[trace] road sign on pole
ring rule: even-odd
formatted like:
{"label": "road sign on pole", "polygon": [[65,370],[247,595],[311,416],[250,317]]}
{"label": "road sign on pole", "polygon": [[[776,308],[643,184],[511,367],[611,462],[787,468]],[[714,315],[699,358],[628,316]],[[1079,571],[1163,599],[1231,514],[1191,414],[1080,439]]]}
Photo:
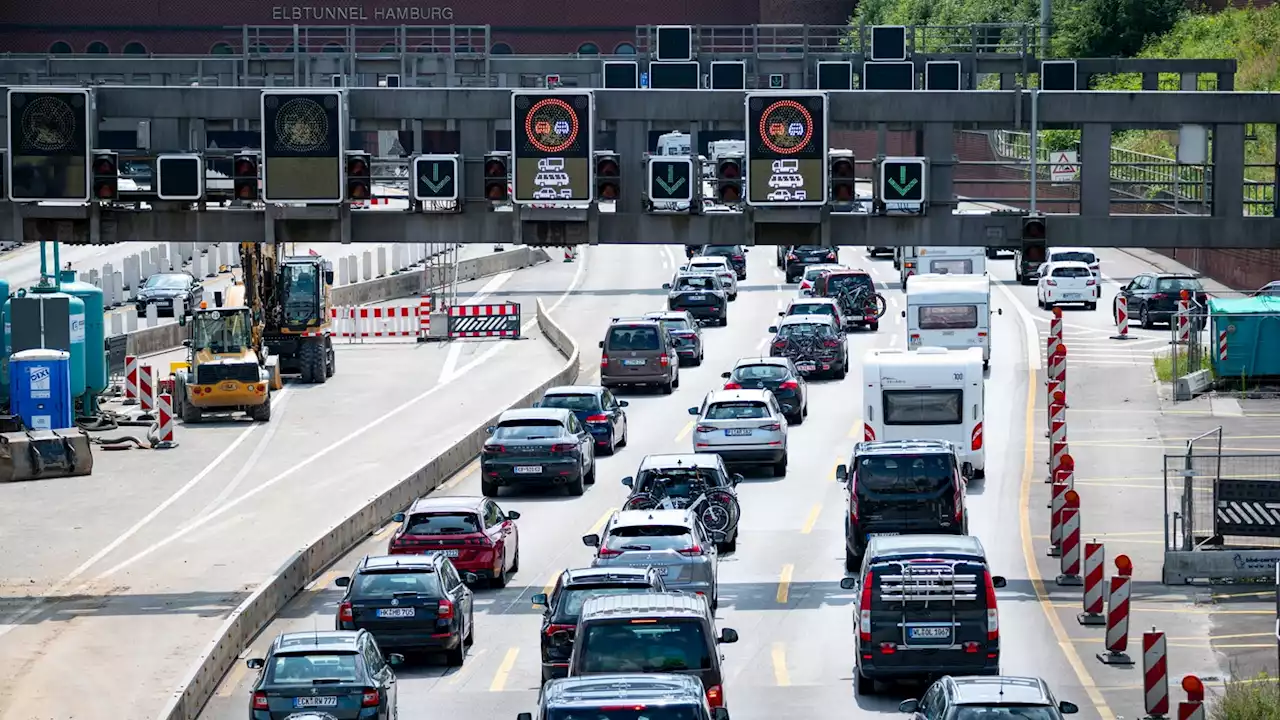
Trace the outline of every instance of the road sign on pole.
{"label": "road sign on pole", "polygon": [[825,92],[775,92],[750,92],[746,94],[746,117],[747,203],[753,206],[793,207],[822,206],[828,202],[827,133],[828,102]]}
{"label": "road sign on pole", "polygon": [[554,91],[516,91],[512,92],[513,163],[511,168],[514,190],[513,201],[518,204],[545,203],[549,201],[576,203],[589,203],[595,200],[592,163],[594,148],[593,94],[588,90],[558,90]]}
{"label": "road sign on pole", "polygon": [[876,192],[887,213],[912,214],[922,214],[928,197],[927,192],[928,160],[923,157],[885,157],[880,164]]}
{"label": "road sign on pole", "polygon": [[1078,151],[1055,151],[1050,154],[1052,158],[1051,167],[1051,182],[1056,183],[1067,183],[1073,181],[1079,172]]}
{"label": "road sign on pole", "polygon": [[268,203],[293,202],[320,204],[339,204],[346,201],[346,181],[347,108],[345,91],[340,89],[291,88],[287,89],[264,89],[261,94],[261,109],[263,200]]}
{"label": "road sign on pole", "polygon": [[441,202],[456,201],[460,199],[461,175],[462,162],[459,156],[455,154],[447,155],[421,155],[413,158],[414,198],[421,202]]}
{"label": "road sign on pole", "polygon": [[693,200],[695,176],[693,159],[689,156],[654,156],[649,159],[648,175],[649,179],[649,196],[652,201],[664,202],[689,203]]}
{"label": "road sign on pole", "polygon": [[90,198],[93,114],[93,98],[91,90],[76,88],[13,87],[7,92],[8,141],[3,174],[7,179],[8,199],[13,202],[37,202],[45,200],[88,202]]}

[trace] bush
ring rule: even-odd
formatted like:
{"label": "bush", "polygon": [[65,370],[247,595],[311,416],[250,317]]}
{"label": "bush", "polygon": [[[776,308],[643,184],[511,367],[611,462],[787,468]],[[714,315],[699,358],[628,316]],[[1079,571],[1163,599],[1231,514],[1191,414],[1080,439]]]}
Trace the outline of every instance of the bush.
{"label": "bush", "polygon": [[1263,673],[1250,681],[1229,681],[1222,696],[1211,704],[1209,715],[1212,720],[1273,720],[1280,719],[1280,683]]}

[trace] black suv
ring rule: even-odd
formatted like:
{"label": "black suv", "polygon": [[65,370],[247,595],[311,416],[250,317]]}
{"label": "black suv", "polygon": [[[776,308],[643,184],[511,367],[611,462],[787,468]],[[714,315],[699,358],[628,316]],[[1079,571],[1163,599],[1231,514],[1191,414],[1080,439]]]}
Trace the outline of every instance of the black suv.
{"label": "black suv", "polygon": [[564,631],[572,634],[577,626],[583,603],[589,598],[601,595],[665,591],[665,586],[657,570],[653,568],[612,567],[568,569],[561,573],[551,594],[539,593],[532,596],[532,604],[544,610],[540,635],[542,667],[542,682],[566,675],[572,643],[553,645],[550,638],[558,632]]}
{"label": "black suv", "polygon": [[[540,693],[537,720],[730,720],[725,708],[710,708],[703,694],[702,684],[697,678],[685,675],[655,674],[622,674],[599,677],[582,677],[554,680],[546,684]],[[533,713],[519,713],[516,720],[535,720]]]}
{"label": "black suv", "polygon": [[863,553],[869,540],[876,535],[901,535],[915,533],[942,533],[967,534],[966,490],[967,484],[953,446],[944,440],[860,442],[855,445],[848,465],[837,465],[837,478],[846,484],[848,510],[845,516],[846,553],[845,565],[848,571],[855,571],[860,567]]}
{"label": "black suv", "polygon": [[[1063,716],[1078,713],[1078,707],[1070,702],[1058,702],[1046,682],[1039,678],[1004,676],[992,677],[944,677],[935,682],[919,700],[905,700],[899,706],[899,712],[912,714],[911,720],[978,720],[989,717],[1016,718],[1023,720],[1063,720]],[[1008,715],[999,711],[1008,707]]]}
{"label": "black suv", "polygon": [[1006,579],[991,574],[982,545],[976,537],[944,535],[909,535],[871,538],[858,576],[841,579],[841,589],[858,589],[859,605],[853,620],[856,628],[855,659],[858,694],[874,695],[877,681],[930,678],[948,675],[999,675],[1000,646],[999,621],[995,589],[1005,587]]}
{"label": "black suv", "polygon": [[687,311],[691,317],[701,321],[707,321],[723,326],[727,325],[728,294],[719,277],[709,273],[699,273],[681,272],[668,283],[664,283],[662,288],[668,291],[668,309],[674,311]]}
{"label": "black suv", "polygon": [[1182,290],[1189,292],[1192,310],[1199,306],[1201,312],[1206,312],[1208,297],[1199,278],[1195,275],[1172,273],[1143,273],[1134,277],[1132,281],[1119,290],[1119,295],[1126,298],[1128,315],[1132,318],[1137,318],[1142,328],[1149,329],[1157,323],[1171,323],[1178,307]]}
{"label": "black suv", "polygon": [[798,282],[807,266],[817,264],[833,263],[837,262],[837,249],[812,245],[803,245],[789,247],[783,257],[783,268],[787,284]]}
{"label": "black suv", "polygon": [[704,256],[715,256],[726,257],[735,271],[738,280],[745,280],[747,276],[745,256],[746,250],[742,245],[706,245],[696,254]]}
{"label": "black suv", "polygon": [[308,631],[282,634],[273,641],[265,658],[251,658],[246,661],[247,667],[260,673],[253,685],[250,703],[250,720],[281,720],[298,717],[308,711],[327,713],[327,717],[358,718],[362,720],[391,720],[398,717],[396,677],[392,668],[403,664],[404,658],[397,654],[383,655],[370,633],[362,631]]}
{"label": "black suv", "polygon": [[347,589],[337,611],[336,624],[337,630],[368,630],[381,648],[444,652],[449,666],[463,665],[467,648],[472,644],[474,635],[473,593],[467,586],[479,580],[472,572],[460,574],[442,553],[428,552],[420,555],[366,556],[359,563],[351,577],[338,577],[336,584]]}

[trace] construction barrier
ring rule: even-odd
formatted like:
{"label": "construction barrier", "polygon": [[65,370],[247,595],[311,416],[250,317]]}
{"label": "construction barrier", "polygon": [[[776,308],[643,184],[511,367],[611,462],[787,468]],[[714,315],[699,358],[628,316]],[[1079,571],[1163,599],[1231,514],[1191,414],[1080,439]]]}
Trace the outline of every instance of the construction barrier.
{"label": "construction barrier", "polygon": [[1051,512],[1050,539],[1050,546],[1047,552],[1048,557],[1059,557],[1062,551],[1063,531],[1063,514],[1066,507],[1066,496],[1070,490],[1066,483],[1058,481],[1059,473],[1055,473],[1055,479],[1052,485],[1050,506]]}
{"label": "construction barrier", "polygon": [[1077,616],[1078,622],[1085,626],[1101,626],[1107,624],[1104,612],[1104,585],[1105,575],[1104,571],[1105,551],[1104,544],[1094,541],[1085,544],[1083,565],[1084,569],[1083,612]]}
{"label": "construction barrier", "polygon": [[517,339],[521,336],[521,311],[519,303],[500,303],[496,304],[467,304],[448,307],[449,338],[499,337]]}
{"label": "construction barrier", "polygon": [[1066,409],[1065,394],[1059,389],[1050,395],[1048,407],[1049,429],[1049,438],[1051,443],[1066,443]]}
{"label": "construction barrier", "polygon": [[1181,685],[1188,697],[1188,701],[1179,703],[1177,720],[1205,720],[1206,715],[1203,703],[1205,694],[1203,682],[1196,675],[1188,675],[1183,677]]}
{"label": "construction barrier", "polygon": [[1164,633],[1153,630],[1144,634],[1142,639],[1143,655],[1143,676],[1144,708],[1147,713],[1147,720],[1166,717],[1169,711],[1168,673],[1167,666],[1167,647]]}
{"label": "construction barrier", "polygon": [[1069,489],[1064,492],[1064,506],[1062,510],[1060,522],[1061,528],[1060,575],[1055,579],[1058,586],[1082,586],[1080,554],[1080,498],[1076,491]]}
{"label": "construction barrier", "polygon": [[1047,368],[1047,379],[1046,384],[1048,394],[1051,398],[1054,392],[1062,392],[1065,397],[1066,383],[1066,370],[1067,348],[1064,344],[1060,344],[1053,355],[1049,356]]}
{"label": "construction barrier", "polygon": [[424,316],[422,302],[415,306],[365,307],[344,306],[331,308],[330,313],[334,327],[333,336],[352,339],[377,338],[416,338],[428,332],[430,324],[430,303],[428,299]]}
{"label": "construction barrier", "polygon": [[1218,358],[1220,362],[1224,362],[1228,360],[1228,331],[1225,329],[1219,332],[1218,337],[1217,349],[1218,351]]}
{"label": "construction barrier", "polygon": [[1054,307],[1051,314],[1050,324],[1048,334],[1048,342],[1047,353],[1050,357],[1055,353],[1057,348],[1064,342],[1063,327],[1063,317],[1061,308]]}
{"label": "construction barrier", "polygon": [[1190,296],[1188,290],[1182,290],[1180,296],[1177,307],[1177,337],[1176,342],[1180,344],[1187,344],[1190,340]]}
{"label": "construction barrier", "polygon": [[153,447],[157,449],[169,449],[177,446],[174,440],[174,423],[172,413],[172,396],[167,393],[159,395],[158,400],[157,442]]}
{"label": "construction barrier", "polygon": [[420,297],[418,307],[419,329],[419,340],[426,340],[430,335],[430,316],[433,309],[433,301],[430,295],[424,295]]}
{"label": "construction barrier", "polygon": [[1107,665],[1132,665],[1133,661],[1126,653],[1127,647],[1130,605],[1132,563],[1126,555],[1119,555],[1116,559],[1117,575],[1111,578],[1107,604],[1107,616],[1105,640],[1106,652],[1096,654],[1097,659]]}
{"label": "construction barrier", "polygon": [[1050,442],[1050,470],[1047,481],[1051,483],[1059,471],[1064,470],[1074,470],[1074,462],[1069,452],[1068,444],[1064,442],[1058,443]]}
{"label": "construction barrier", "polygon": [[1129,318],[1129,314],[1127,306],[1127,298],[1123,295],[1117,295],[1115,307],[1115,320],[1118,331],[1117,335],[1111,336],[1111,339],[1120,340],[1126,340],[1130,339],[1128,332]]}
{"label": "construction barrier", "polygon": [[124,405],[133,405],[138,403],[138,358],[133,355],[126,355],[125,362],[125,368],[124,391],[125,396]]}
{"label": "construction barrier", "polygon": [[138,390],[141,409],[144,412],[151,412],[154,408],[154,390],[152,369],[150,365],[140,365],[138,371]]}

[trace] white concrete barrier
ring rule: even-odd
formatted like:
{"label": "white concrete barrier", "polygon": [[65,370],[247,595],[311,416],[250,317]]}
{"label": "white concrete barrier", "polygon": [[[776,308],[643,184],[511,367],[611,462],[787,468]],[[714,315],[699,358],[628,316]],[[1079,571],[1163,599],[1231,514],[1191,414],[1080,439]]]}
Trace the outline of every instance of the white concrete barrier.
{"label": "white concrete barrier", "polygon": [[373,257],[371,252],[367,250],[363,252],[361,260],[361,278],[365,281],[373,280]]}
{"label": "white concrete barrier", "polygon": [[377,277],[380,278],[387,276],[388,266],[387,250],[385,246],[379,246],[377,249]]}
{"label": "white concrete barrier", "polygon": [[158,256],[158,267],[160,272],[166,272],[171,271],[172,267],[171,258],[172,257],[171,248],[172,243],[166,243],[157,246]]}
{"label": "white concrete barrier", "polygon": [[124,292],[123,281],[123,276],[120,271],[116,271],[111,274],[113,301],[113,306],[123,305],[126,301],[126,296]]}

